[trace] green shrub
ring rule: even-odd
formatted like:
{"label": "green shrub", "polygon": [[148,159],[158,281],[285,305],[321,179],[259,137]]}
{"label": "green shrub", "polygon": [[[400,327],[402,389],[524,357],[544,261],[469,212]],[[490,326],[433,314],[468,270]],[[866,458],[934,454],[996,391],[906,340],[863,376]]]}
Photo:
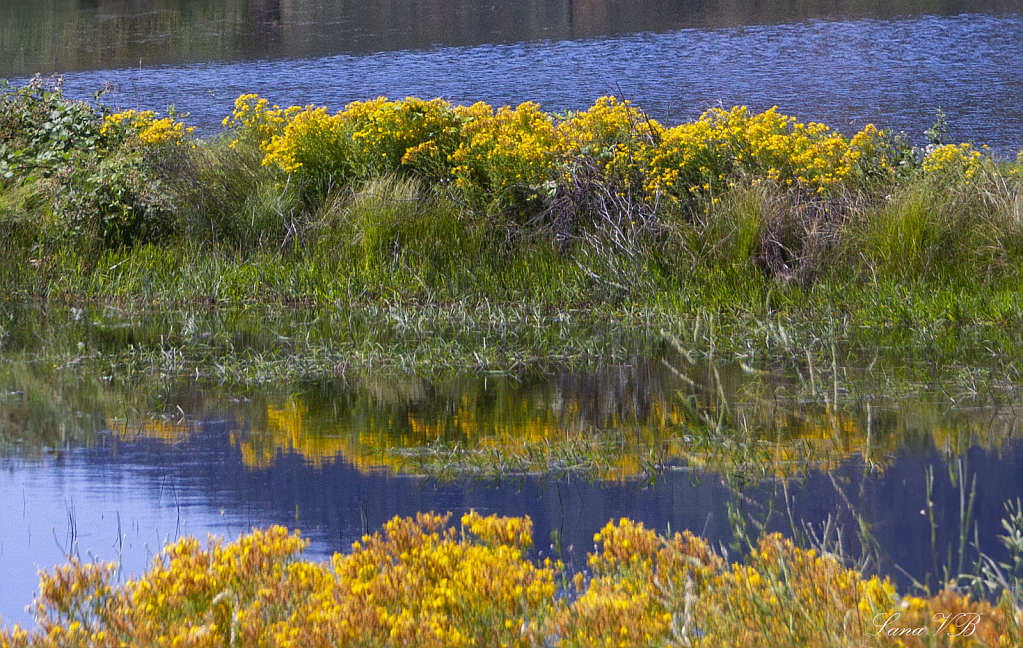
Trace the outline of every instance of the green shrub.
{"label": "green shrub", "polygon": [[50,175],[63,166],[74,163],[79,156],[102,154],[108,143],[100,113],[89,103],[65,99],[59,84],[47,83],[37,77],[23,87],[12,90],[6,81],[0,81],[0,179],[9,184],[19,178]]}

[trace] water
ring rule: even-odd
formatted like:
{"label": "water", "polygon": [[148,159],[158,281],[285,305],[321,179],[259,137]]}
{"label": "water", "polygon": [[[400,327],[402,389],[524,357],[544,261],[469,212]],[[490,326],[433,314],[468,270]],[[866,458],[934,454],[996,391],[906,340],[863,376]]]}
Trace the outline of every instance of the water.
{"label": "water", "polygon": [[723,0],[634,0],[626,6],[614,0],[421,0],[411,4],[394,0],[216,0],[150,0],[140,5],[116,0],[6,0],[0,10],[0,73],[16,75],[130,67],[179,64],[193,62],[265,59],[310,59],[344,53],[356,54],[515,42],[577,40],[643,32],[663,32],[688,28],[708,29],[805,22],[810,20],[851,21],[864,18],[888,20],[922,15],[951,16],[968,13],[1002,14],[1020,11],[1020,3],[1010,0],[903,0],[896,4],[859,0],[821,0],[799,3],[780,0],[752,3]]}
{"label": "water", "polygon": [[[768,529],[784,532],[836,516],[852,553],[858,553],[857,520],[866,520],[881,549],[881,570],[908,586],[897,566],[922,581],[943,565],[947,546],[958,547],[960,489],[976,480],[975,522],[982,550],[999,558],[1003,504],[1023,491],[1023,442],[1015,404],[957,409],[925,398],[897,405],[880,400],[844,406],[836,418],[819,405],[794,401],[775,406],[749,394],[782,394],[796,383],[790,375],[753,376],[732,365],[719,366],[722,388],[769,450],[766,460],[697,443],[664,452],[662,470],[651,478],[640,460],[685,422],[687,384],[656,359],[589,371],[507,377],[475,376],[430,380],[415,376],[373,375],[305,384],[239,388],[198,385],[186,379],[129,385],[87,374],[22,365],[2,375],[0,406],[0,494],[0,614],[8,622],[29,620],[23,609],[38,585],[37,570],[62,562],[67,552],[121,563],[124,575],[141,572],[162,544],[183,534],[236,536],[251,527],[282,523],[312,539],[310,557],[323,559],[394,516],[430,510],[531,516],[538,549],[549,554],[552,531],[560,534],[568,568],[583,566],[593,535],[609,520],[627,516],[660,530],[688,528],[726,546],[733,540],[727,509],[738,501],[750,519],[767,519]],[[409,473],[423,467],[402,459],[439,443],[515,451],[525,444],[612,431],[621,447],[598,472],[507,474],[500,478],[436,480]],[[933,466],[937,543],[931,545],[925,477]],[[710,391],[695,393],[697,407],[710,411],[716,401]],[[713,371],[693,366],[686,372],[691,381],[707,381]]]}
{"label": "water", "polygon": [[[371,531],[391,516],[430,510],[528,515],[534,520],[537,547],[548,555],[550,532],[559,531],[569,567],[582,567],[594,533],[610,520],[626,516],[658,529],[693,529],[717,543],[731,540],[726,508],[734,496],[716,476],[704,475],[698,484],[686,473],[666,473],[653,488],[634,482],[611,482],[514,480],[501,486],[440,484],[359,469],[342,455],[317,467],[293,453],[283,453],[269,468],[252,470],[229,440],[231,425],[213,421],[187,443],[171,446],[155,442],[118,443],[30,463],[14,460],[0,462],[0,490],[7,500],[0,518],[0,610],[6,622],[29,620],[22,609],[38,586],[36,570],[60,563],[76,541],[80,555],[121,562],[125,573],[139,573],[162,543],[187,532],[203,538],[207,532],[232,538],[249,527],[279,524],[300,528],[313,541],[308,556],[321,559],[361,537],[364,519]],[[938,547],[955,544],[958,491],[942,468],[943,458],[935,453],[903,453],[859,494],[861,468],[853,462],[834,472],[858,511],[874,523],[874,531],[890,562],[885,567],[899,580],[894,563],[920,578],[933,569],[929,527],[920,512],[925,506],[924,470],[937,464],[935,494],[939,523]],[[1000,454],[975,449],[967,457],[981,494],[974,519],[981,538],[989,540],[1001,531],[1002,501],[1019,493],[1022,486],[1023,444],[1014,443]],[[803,481],[789,485],[795,519],[817,523],[838,514],[852,543],[855,526],[829,476],[814,472]],[[761,515],[772,498],[779,507],[783,501],[772,483],[746,490]],[[777,513],[768,528],[786,532],[790,523]],[[983,549],[1001,558],[996,542],[984,541]]]}
{"label": "water", "polygon": [[918,143],[940,107],[947,113],[954,138],[990,146],[1006,156],[1023,147],[1023,69],[1017,62],[1023,47],[1023,5],[1016,3],[900,3],[898,11],[880,10],[868,3],[812,3],[794,10],[786,3],[769,3],[758,10],[721,3],[664,3],[648,0],[625,12],[613,2],[459,3],[425,2],[409,10],[375,2],[368,5],[319,2],[280,3],[251,1],[214,3],[163,2],[147,13],[127,13],[119,3],[63,3],[51,10],[26,1],[5,4],[0,37],[0,77],[63,71],[70,94],[87,97],[109,81],[117,88],[106,100],[121,107],[162,109],[171,104],[189,113],[206,134],[215,131],[238,95],[255,91],[282,105],[317,103],[339,109],[349,101],[376,97],[439,96],[460,104],[482,100],[499,105],[535,100],[550,110],[582,109],[606,93],[624,95],[667,123],[692,118],[709,106],[744,104],[760,110],[776,105],[784,112],[850,131],[871,122],[908,133]]}

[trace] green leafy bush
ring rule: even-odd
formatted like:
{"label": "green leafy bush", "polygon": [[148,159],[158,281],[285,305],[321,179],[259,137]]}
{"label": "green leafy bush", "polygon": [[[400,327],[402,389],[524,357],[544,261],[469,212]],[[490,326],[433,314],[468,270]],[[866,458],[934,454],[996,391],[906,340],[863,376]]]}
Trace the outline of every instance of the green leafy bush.
{"label": "green leafy bush", "polygon": [[65,99],[59,84],[47,83],[37,77],[24,86],[13,90],[6,81],[0,81],[0,178],[8,182],[20,177],[49,176],[62,166],[73,162],[76,156],[83,154],[95,155],[105,148],[106,135],[100,113],[89,103]]}
{"label": "green leafy bush", "polygon": [[10,187],[36,185],[29,193],[46,196],[33,212],[39,223],[59,237],[92,238],[106,246],[128,246],[158,238],[172,229],[161,181],[153,173],[153,158],[161,147],[175,145],[182,140],[179,136],[171,144],[147,134],[166,120],[119,119],[105,108],[65,97],[59,81],[45,81],[37,77],[25,86],[12,89],[5,81],[0,86],[0,181]]}

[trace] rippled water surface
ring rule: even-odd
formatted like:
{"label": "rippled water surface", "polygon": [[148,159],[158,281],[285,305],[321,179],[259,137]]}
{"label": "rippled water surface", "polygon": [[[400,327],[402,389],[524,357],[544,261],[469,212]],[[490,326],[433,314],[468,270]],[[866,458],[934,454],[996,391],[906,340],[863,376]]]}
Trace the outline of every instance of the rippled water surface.
{"label": "rippled water surface", "polygon": [[920,138],[940,107],[948,114],[954,136],[992,146],[1006,154],[1023,147],[1023,17],[1023,2],[914,2],[887,9],[889,3],[839,2],[790,3],[670,2],[646,0],[628,5],[606,1],[416,3],[299,1],[153,2],[143,11],[128,11],[122,3],[90,2],[37,3],[21,0],[0,7],[0,76],[63,72],[70,92],[86,97],[109,81],[118,90],[106,99],[123,107],[161,108],[173,103],[209,133],[217,127],[239,94],[256,91],[281,104],[319,103],[338,108],[353,100],[383,96],[440,96],[461,104],[483,100],[499,105],[533,100],[552,110],[585,109],[596,97],[614,93],[631,98],[660,119],[680,122],[719,102],[765,109],[777,104],[784,112],[850,130],[872,121]]}

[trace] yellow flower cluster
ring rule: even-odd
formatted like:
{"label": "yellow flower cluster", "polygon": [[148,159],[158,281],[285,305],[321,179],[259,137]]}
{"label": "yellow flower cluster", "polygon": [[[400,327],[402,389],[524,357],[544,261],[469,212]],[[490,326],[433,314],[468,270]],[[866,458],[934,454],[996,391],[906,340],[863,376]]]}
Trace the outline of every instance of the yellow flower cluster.
{"label": "yellow flower cluster", "polygon": [[136,134],[141,142],[145,145],[156,146],[167,144],[182,144],[194,131],[195,127],[187,127],[181,122],[177,121],[171,117],[157,118],[153,111],[141,111],[130,110],[113,114],[105,117],[101,133],[106,135],[112,132],[116,127],[126,127]]}
{"label": "yellow flower cluster", "polygon": [[448,103],[438,99],[427,101],[410,97],[402,101],[390,102],[381,97],[374,101],[351,103],[340,116],[350,125],[353,144],[361,167],[382,170],[396,170],[402,168],[417,171],[428,177],[442,173],[442,168],[457,142],[458,119]]}
{"label": "yellow flower cluster", "polygon": [[343,181],[398,170],[413,171],[434,181],[451,180],[464,191],[504,203],[522,203],[542,196],[557,181],[568,177],[582,166],[591,165],[616,179],[639,177],[649,198],[666,195],[682,199],[747,176],[822,193],[840,184],[890,172],[882,133],[871,124],[849,139],[816,122],[805,124],[772,110],[754,115],[745,107],[709,110],[696,121],[666,128],[627,102],[603,96],[589,110],[556,116],[543,112],[535,102],[495,109],[484,103],[454,107],[441,100],[426,101],[412,98],[392,102],[382,98],[367,102],[354,102],[336,115],[312,106],[282,110],[250,94],[237,101],[235,113],[224,123],[259,141],[267,154],[264,164],[278,166],[287,172]]}
{"label": "yellow flower cluster", "polygon": [[[442,179],[448,156],[456,144],[458,118],[447,103],[440,100],[426,101],[414,98],[393,102],[381,98],[368,102],[354,102],[338,113],[330,114],[325,108],[312,106],[303,108],[293,107],[282,111],[276,106],[259,111],[260,101],[249,99],[231,119],[238,129],[256,137],[266,154],[263,165],[277,165],[288,173],[303,173],[317,178],[341,181],[402,169],[436,180]],[[254,101],[255,108],[248,107]]]}
{"label": "yellow flower cluster", "polygon": [[259,147],[267,153],[263,161],[264,166],[277,165],[290,174],[312,169],[322,175],[330,175],[333,171],[351,168],[352,146],[344,121],[338,115],[331,115],[322,107],[308,106],[293,113],[292,118],[281,128],[281,132],[273,135],[269,140],[262,140]]}
{"label": "yellow flower cluster", "polygon": [[875,576],[865,580],[857,571],[845,568],[832,556],[820,556],[813,550],[800,549],[777,534],[762,539],[757,549],[751,551],[747,566],[735,565],[718,576],[712,586],[712,591],[704,600],[707,620],[703,628],[708,634],[731,638],[732,645],[753,646],[764,636],[776,636],[782,645],[819,645],[820,639],[830,635],[861,638],[863,633],[869,632],[870,622],[877,614],[895,609],[900,602],[890,581]]}
{"label": "yellow flower cluster", "polygon": [[576,154],[592,155],[606,163],[622,156],[626,164],[633,162],[627,157],[634,146],[649,146],[657,141],[664,129],[658,122],[649,118],[628,101],[620,101],[614,97],[601,97],[586,111],[571,113],[558,124],[559,148],[562,153],[569,156]]}
{"label": "yellow flower cluster", "polygon": [[[285,110],[276,105],[271,106],[267,100],[254,94],[246,94],[236,98],[234,112],[223,120],[224,126],[251,138],[265,151],[267,146],[302,109],[298,107],[292,107]],[[232,148],[236,147],[240,140],[236,139],[231,144]]]}
{"label": "yellow flower cluster", "polygon": [[575,574],[574,582],[577,595],[570,605],[560,607],[554,617],[553,628],[565,646],[604,646],[608,647],[662,645],[685,624],[684,599],[678,599],[683,605],[676,610],[674,601],[668,599],[674,591],[683,597],[687,587],[691,590],[697,584],[702,588],[724,565],[723,560],[712,552],[707,544],[687,531],[667,539],[624,517],[616,525],[610,522],[593,538],[601,549],[589,555],[588,564],[593,573],[588,580],[582,573]]}
{"label": "yellow flower cluster", "polygon": [[76,560],[43,577],[37,607],[40,631],[30,636],[18,628],[0,635],[0,646],[302,646],[379,645],[450,646],[486,645],[527,646],[523,623],[536,618],[555,598],[554,574],[561,566],[547,561],[540,567],[525,559],[523,549],[532,543],[529,519],[468,516],[462,522],[480,532],[483,544],[446,526],[451,515],[418,514],[415,519],[395,518],[385,525],[384,535],[365,536],[349,554],[337,554],[329,565],[296,560],[308,542],[280,527],[255,532],[227,545],[213,539],[205,550],[195,538],[185,538],[167,547],[146,574],[119,587],[112,586],[114,565],[85,565]]}
{"label": "yellow flower cluster", "polygon": [[529,518],[499,518],[495,516],[484,517],[473,511],[462,516],[461,524],[469,533],[478,538],[487,546],[499,546],[504,545],[522,550],[525,550],[532,546],[532,526]]}
{"label": "yellow flower cluster", "polygon": [[882,133],[871,124],[849,139],[818,123],[804,124],[781,114],[774,108],[759,114],[752,114],[747,107],[736,107],[731,110],[711,109],[695,122],[680,125],[663,132],[663,142],[648,152],[647,191],[671,193],[708,191],[717,183],[728,181],[738,173],[751,177],[754,182],[765,180],[788,186],[796,185],[821,193],[854,177],[859,178],[871,172],[887,172],[888,166],[882,151]]}
{"label": "yellow flower cluster", "polygon": [[494,112],[488,104],[478,103],[470,107],[456,109],[456,113],[463,119],[462,134],[463,140],[450,157],[451,173],[457,185],[464,190],[478,189],[485,192],[506,193],[510,190],[534,194],[540,190],[540,186],[552,177],[556,153],[557,138],[552,118],[531,101],[514,108],[503,107]]}
{"label": "yellow flower cluster", "polygon": [[968,180],[975,177],[981,166],[982,154],[969,144],[965,143],[957,145],[952,144],[936,147],[927,154],[923,161],[923,173],[946,176],[952,175],[966,178]]}
{"label": "yellow flower cluster", "polygon": [[[0,648],[281,646],[314,648],[343,645],[432,647],[463,646],[612,646],[617,648],[678,645],[703,647],[816,646],[1012,646],[1021,644],[1020,613],[1007,595],[996,608],[949,588],[930,598],[899,597],[887,579],[868,578],[842,566],[834,557],[798,547],[778,535],[765,535],[744,564],[728,564],[702,540],[687,532],[667,539],[628,519],[608,524],[594,539],[600,545],[588,558],[588,573],[563,581],[564,566],[549,559],[536,563],[524,553],[533,541],[530,519],[465,514],[461,532],[449,526],[450,515],[429,514],[389,520],[383,532],[363,537],[348,554],[336,554],[328,564],[299,558],[308,542],[280,527],[254,532],[228,544],[211,538],[204,549],[193,537],[170,543],[142,576],[117,585],[114,565],[70,563],[43,575],[35,608],[37,626],[31,633],[16,626],[0,631]],[[930,623],[935,614],[982,614],[973,634],[950,639]],[[899,626],[930,628],[923,636],[877,636],[877,618],[899,613]]]}

